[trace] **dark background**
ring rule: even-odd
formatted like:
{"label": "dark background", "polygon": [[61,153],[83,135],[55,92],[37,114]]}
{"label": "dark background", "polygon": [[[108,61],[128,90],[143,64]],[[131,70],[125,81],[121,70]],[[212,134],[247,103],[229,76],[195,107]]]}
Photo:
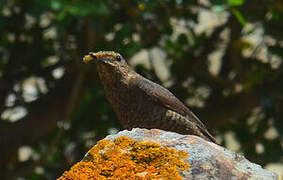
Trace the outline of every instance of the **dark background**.
{"label": "dark background", "polygon": [[263,166],[272,163],[280,163],[283,159],[282,141],[283,125],[282,121],[283,93],[283,67],[282,63],[283,49],[283,2],[279,0],[209,0],[155,0],[49,0],[0,0],[0,163],[0,171],[1,179],[11,179],[19,177],[26,179],[54,179],[59,176],[73,164],[81,159],[90,147],[110,133],[114,133],[121,128],[110,105],[105,98],[102,85],[97,75],[95,63],[84,65],[81,58],[90,51],[109,50],[119,51],[139,73],[150,79],[167,87],[194,111],[223,145],[244,155],[250,160]]}

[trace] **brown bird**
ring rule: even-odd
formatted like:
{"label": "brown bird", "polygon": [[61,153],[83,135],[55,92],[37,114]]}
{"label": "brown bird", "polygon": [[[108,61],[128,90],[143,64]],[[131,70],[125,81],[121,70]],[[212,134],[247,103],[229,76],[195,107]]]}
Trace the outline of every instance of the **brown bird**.
{"label": "brown bird", "polygon": [[208,131],[202,122],[179,100],[167,89],[143,77],[130,68],[123,57],[118,53],[111,51],[103,51],[95,53],[90,53],[83,58],[84,62],[86,63],[92,60],[97,60],[97,67],[99,76],[104,86],[105,93],[107,98],[110,102],[120,122],[125,129],[131,129],[135,127],[146,128],[150,129],[155,128],[176,132],[182,134],[190,134],[199,136],[207,140],[217,143],[213,136]]}

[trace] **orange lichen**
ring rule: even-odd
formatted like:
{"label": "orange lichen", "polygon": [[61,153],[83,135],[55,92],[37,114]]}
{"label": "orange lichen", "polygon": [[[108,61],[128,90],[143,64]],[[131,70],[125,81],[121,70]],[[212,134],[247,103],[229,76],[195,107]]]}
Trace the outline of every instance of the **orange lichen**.
{"label": "orange lichen", "polygon": [[182,160],[187,157],[188,153],[184,151],[178,151],[174,149],[165,147],[155,143],[134,141],[127,137],[120,137],[113,140],[101,140],[88,152],[88,156],[82,161],[76,164],[68,171],[64,172],[62,176],[56,180],[76,180],[99,179],[99,180],[114,179],[182,179],[179,174],[179,170],[185,170],[189,168],[189,165]]}

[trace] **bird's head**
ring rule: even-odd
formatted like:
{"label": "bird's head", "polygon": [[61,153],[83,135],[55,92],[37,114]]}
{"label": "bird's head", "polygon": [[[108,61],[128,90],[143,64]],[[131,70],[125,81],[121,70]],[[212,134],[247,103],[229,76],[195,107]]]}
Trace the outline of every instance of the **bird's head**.
{"label": "bird's head", "polygon": [[90,61],[95,60],[99,63],[97,64],[104,64],[108,66],[119,66],[125,64],[126,64],[126,62],[122,56],[120,54],[113,51],[100,51],[95,53],[91,52],[88,55],[84,56],[83,60],[86,64],[87,63]]}
{"label": "bird's head", "polygon": [[119,78],[125,76],[131,71],[130,67],[128,66],[125,60],[120,54],[113,51],[100,51],[95,53],[91,52],[88,55],[84,56],[83,60],[86,64],[87,63],[90,61],[95,60],[97,63],[98,68],[98,72],[100,76],[103,80],[106,79],[110,80],[108,79]]}

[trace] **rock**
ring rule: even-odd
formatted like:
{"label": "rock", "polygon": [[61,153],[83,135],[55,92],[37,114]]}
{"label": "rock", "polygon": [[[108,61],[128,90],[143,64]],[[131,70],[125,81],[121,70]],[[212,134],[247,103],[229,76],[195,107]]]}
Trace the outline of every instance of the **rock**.
{"label": "rock", "polygon": [[109,177],[112,179],[162,179],[169,177],[165,179],[244,179],[252,179],[265,180],[278,179],[277,175],[269,171],[265,170],[259,165],[252,163],[240,155],[225,148],[196,136],[190,135],[181,135],[176,133],[155,129],[149,130],[136,128],[129,131],[122,131],[117,134],[108,136],[103,140],[98,142],[86,155],[82,161],[74,165],[70,171],[66,171],[58,180],[83,179],[106,179]]}
{"label": "rock", "polygon": [[163,131],[164,130],[154,129],[151,130],[135,128],[130,131],[125,130],[118,133],[119,134],[111,135],[107,136],[106,139],[113,139],[122,136],[126,136],[134,140],[141,141],[155,142],[163,146],[173,148],[177,150],[184,150],[188,152],[188,156],[184,161],[190,164],[190,169],[180,172],[183,179],[243,179],[269,180],[273,179],[277,179],[277,175],[269,171],[264,169],[260,166],[245,159],[245,157],[213,143],[207,141],[197,136],[189,135],[181,135],[176,133]]}

